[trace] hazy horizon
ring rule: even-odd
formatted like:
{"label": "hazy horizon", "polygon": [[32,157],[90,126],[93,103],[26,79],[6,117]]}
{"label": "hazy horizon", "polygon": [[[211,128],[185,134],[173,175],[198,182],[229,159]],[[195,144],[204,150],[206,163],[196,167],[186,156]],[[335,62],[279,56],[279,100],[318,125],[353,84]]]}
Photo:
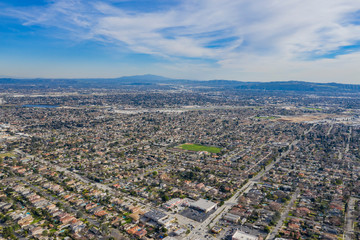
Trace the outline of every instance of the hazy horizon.
{"label": "hazy horizon", "polygon": [[61,0],[57,1],[37,0],[30,1],[10,0],[0,0],[0,6],[3,10],[0,14],[0,49],[2,53],[0,57],[0,76],[18,78],[115,78],[123,76],[150,74],[180,79],[203,80],[221,79],[250,82],[295,81],[326,83],[330,82],[356,84],[360,83],[360,11],[360,2],[355,0],[336,1],[338,0],[302,1],[296,0],[284,3],[273,0],[244,1],[186,0],[162,1],[138,0],[134,1],[124,0],[89,1],[79,0]]}
{"label": "hazy horizon", "polygon": [[143,77],[152,76],[162,78],[166,81],[167,80],[171,81],[172,80],[196,81],[202,82],[213,81],[232,81],[248,83],[270,83],[283,82],[281,83],[290,82],[299,82],[310,83],[331,84],[343,84],[360,85],[360,83],[349,83],[327,82],[306,81],[296,80],[285,80],[263,81],[246,81],[230,79],[196,79],[174,78],[170,78],[170,77],[151,74],[143,74],[141,75],[131,75],[121,76],[110,78],[90,78],[92,77],[84,78],[40,78],[42,77],[34,78],[26,78],[6,76],[1,76],[0,74],[0,79],[7,79],[7,78],[11,79],[28,80],[43,79],[45,80],[50,79],[54,80],[58,79],[65,80],[103,80],[110,79],[108,80],[117,79],[128,78],[139,77],[139,78]]}

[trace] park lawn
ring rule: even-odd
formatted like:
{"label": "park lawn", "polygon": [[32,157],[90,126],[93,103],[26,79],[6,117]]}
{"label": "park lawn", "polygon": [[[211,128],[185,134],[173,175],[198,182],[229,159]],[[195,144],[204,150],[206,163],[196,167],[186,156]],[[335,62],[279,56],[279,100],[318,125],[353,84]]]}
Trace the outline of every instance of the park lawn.
{"label": "park lawn", "polygon": [[6,152],[8,153],[0,153],[0,158],[10,157],[14,157],[15,155],[15,154],[11,152]]}
{"label": "park lawn", "polygon": [[183,144],[178,147],[184,150],[195,151],[206,151],[212,153],[219,153],[221,150],[221,148],[205,146],[197,144]]}
{"label": "park lawn", "polygon": [[271,116],[261,116],[259,117],[255,117],[255,119],[260,119],[271,120],[276,119],[279,117]]}

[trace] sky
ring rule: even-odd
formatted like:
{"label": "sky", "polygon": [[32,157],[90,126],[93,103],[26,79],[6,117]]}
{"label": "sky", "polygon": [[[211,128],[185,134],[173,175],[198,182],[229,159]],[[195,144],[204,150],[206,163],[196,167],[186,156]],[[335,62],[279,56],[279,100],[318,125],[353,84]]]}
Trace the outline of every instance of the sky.
{"label": "sky", "polygon": [[165,0],[0,0],[0,77],[40,78],[108,78],[133,75],[152,74],[175,78],[207,80],[214,79],[223,79],[245,81],[285,81],[292,80],[317,82],[360,83],[360,0]]}

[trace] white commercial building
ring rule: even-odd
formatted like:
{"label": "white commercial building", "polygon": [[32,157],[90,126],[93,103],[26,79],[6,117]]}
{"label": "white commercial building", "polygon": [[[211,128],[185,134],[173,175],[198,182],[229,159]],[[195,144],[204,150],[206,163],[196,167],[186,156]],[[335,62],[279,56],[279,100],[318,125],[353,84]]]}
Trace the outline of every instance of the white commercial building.
{"label": "white commercial building", "polygon": [[208,200],[202,199],[200,199],[195,202],[191,203],[191,207],[202,211],[204,212],[208,212],[212,210],[217,208],[217,203],[212,202]]}
{"label": "white commercial building", "polygon": [[233,240],[258,240],[258,237],[253,235],[248,234],[238,230],[233,234],[232,239]]}

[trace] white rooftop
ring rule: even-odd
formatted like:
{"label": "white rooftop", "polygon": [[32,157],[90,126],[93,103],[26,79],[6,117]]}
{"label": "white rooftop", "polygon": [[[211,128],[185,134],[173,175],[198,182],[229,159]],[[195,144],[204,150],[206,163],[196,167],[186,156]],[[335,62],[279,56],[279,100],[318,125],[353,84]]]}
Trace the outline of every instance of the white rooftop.
{"label": "white rooftop", "polygon": [[258,237],[253,235],[248,234],[238,230],[233,234],[232,239],[233,240],[258,240]]}
{"label": "white rooftop", "polygon": [[217,204],[208,200],[202,199],[200,199],[195,202],[191,203],[191,206],[195,208],[203,209],[205,210],[210,209],[216,206]]}

